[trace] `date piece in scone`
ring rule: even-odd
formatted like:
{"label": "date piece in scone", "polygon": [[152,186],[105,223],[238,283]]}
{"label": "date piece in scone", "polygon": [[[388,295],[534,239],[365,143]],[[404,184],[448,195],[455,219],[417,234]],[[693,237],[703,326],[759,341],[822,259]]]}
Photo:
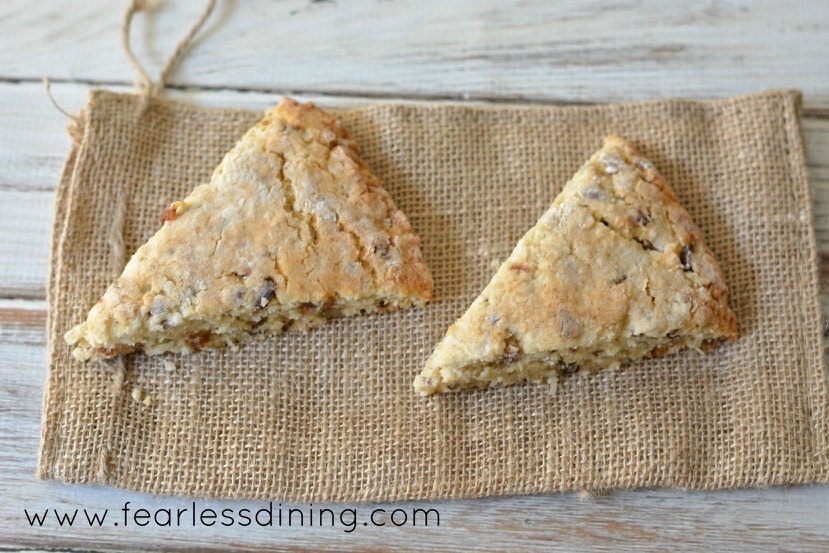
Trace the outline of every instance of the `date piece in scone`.
{"label": "date piece in scone", "polygon": [[131,257],[124,270],[89,313],[87,319],[64,335],[77,359],[104,358],[136,350],[148,353],[187,352],[242,343],[255,335],[312,327],[333,316],[393,310],[422,304],[431,298],[433,282],[421,253],[419,243],[407,219],[358,154],[357,146],[339,120],[314,106],[285,99],[243,136],[217,167],[209,183],[197,187],[184,199],[174,203],[160,215],[163,226]]}
{"label": "date piece in scone", "polygon": [[415,389],[422,394],[507,385],[527,380],[541,381],[561,373],[566,374],[579,368],[594,369],[608,368],[646,357],[663,355],[682,348],[710,350],[722,341],[737,338],[737,322],[727,303],[727,291],[722,272],[699,231],[665,179],[626,140],[611,136],[575,175],[535,226],[529,230],[468,310],[450,328],[414,382]]}

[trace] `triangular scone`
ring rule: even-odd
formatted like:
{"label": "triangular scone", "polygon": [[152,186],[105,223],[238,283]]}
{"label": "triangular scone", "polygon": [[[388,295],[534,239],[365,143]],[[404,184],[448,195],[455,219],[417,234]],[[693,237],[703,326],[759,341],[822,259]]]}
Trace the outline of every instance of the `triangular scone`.
{"label": "triangular scone", "polygon": [[356,144],[338,120],[311,104],[300,105],[286,98],[243,136],[216,169],[209,183],[198,187],[163,213],[161,229],[135,252],[121,274],[89,313],[88,318],[65,335],[76,358],[107,357],[139,349],[151,355],[168,351],[185,352],[244,342],[251,335],[313,326],[332,316],[398,309],[422,304],[431,298],[433,282],[409,222],[359,156]]}
{"label": "triangular scone", "polygon": [[415,381],[415,387],[422,395],[476,387],[501,386],[527,380],[542,380],[551,375],[570,372],[578,368],[609,368],[639,358],[661,355],[685,347],[707,350],[726,339],[733,340],[737,335],[736,320],[728,305],[723,274],[696,226],[667,183],[648,160],[640,156],[631,145],[619,137],[607,137],[603,146],[576,174],[533,228],[526,234],[468,310],[448,331]]}

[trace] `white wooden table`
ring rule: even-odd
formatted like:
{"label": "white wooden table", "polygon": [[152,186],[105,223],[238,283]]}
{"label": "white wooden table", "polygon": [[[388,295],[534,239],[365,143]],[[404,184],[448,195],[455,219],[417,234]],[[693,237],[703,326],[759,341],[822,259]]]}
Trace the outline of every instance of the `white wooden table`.
{"label": "white wooden table", "polygon": [[[421,503],[328,506],[337,513],[354,507],[362,523],[375,508],[385,526],[325,527],[126,527],[110,524],[125,502],[154,511],[189,507],[190,499],[154,497],[111,489],[37,481],[34,476],[39,438],[40,405],[45,375],[45,292],[54,191],[70,141],[64,131],[67,120],[50,105],[40,79],[49,76],[56,101],[72,113],[82,106],[90,86],[129,90],[134,75],[120,47],[119,30],[125,1],[41,2],[3,0],[0,9],[0,548],[111,550],[127,549],[247,549],[378,550],[419,547],[449,550],[628,550],[829,550],[829,485],[706,493],[676,490],[622,492],[600,497],[562,495]],[[629,101],[670,96],[704,99],[774,88],[799,88],[805,93],[804,124],[821,262],[824,311],[829,307],[829,2],[812,0],[731,0],[672,3],[655,0],[605,1],[488,0],[399,2],[388,0],[222,0],[194,49],[172,77],[170,96],[202,104],[264,109],[285,93],[332,107],[388,100],[426,102],[447,100],[474,101],[594,102]],[[134,50],[154,75],[201,8],[201,2],[167,2],[153,16],[138,15],[133,32]],[[395,527],[388,515],[395,509],[437,509],[441,524]],[[76,525],[60,527],[53,519],[31,528],[25,515],[48,509],[80,510]],[[82,509],[111,512],[106,525],[90,528]],[[201,508],[261,508],[261,503],[208,501]]]}

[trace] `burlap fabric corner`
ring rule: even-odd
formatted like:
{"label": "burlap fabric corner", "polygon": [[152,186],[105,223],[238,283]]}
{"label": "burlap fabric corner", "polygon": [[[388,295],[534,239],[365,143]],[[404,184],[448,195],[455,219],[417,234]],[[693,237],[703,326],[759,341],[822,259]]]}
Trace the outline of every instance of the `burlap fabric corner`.
{"label": "burlap fabric corner", "polygon": [[[336,320],[312,332],[282,335],[233,351],[210,351],[191,356],[126,356],[122,362],[81,364],[74,361],[61,335],[84,317],[131,253],[157,229],[162,209],[203,181],[258,115],[247,111],[206,109],[153,99],[146,114],[136,118],[139,97],[95,90],[82,117],[58,192],[49,291],[48,379],[45,396],[39,476],[71,482],[93,482],[152,493],[310,501],[401,500],[663,486],[706,489],[829,481],[829,416],[818,294],[817,265],[797,92],[773,92],[705,103],[670,101],[592,107],[482,107],[381,105],[342,112],[364,155],[416,229],[436,283],[436,300],[424,309]],[[596,375],[578,374],[563,380],[554,396],[548,387],[534,384],[421,399],[410,384],[449,324],[465,310],[521,236],[545,210],[567,180],[609,132],[629,138],[656,163],[700,227],[724,269],[741,338],[709,355],[687,352]]]}

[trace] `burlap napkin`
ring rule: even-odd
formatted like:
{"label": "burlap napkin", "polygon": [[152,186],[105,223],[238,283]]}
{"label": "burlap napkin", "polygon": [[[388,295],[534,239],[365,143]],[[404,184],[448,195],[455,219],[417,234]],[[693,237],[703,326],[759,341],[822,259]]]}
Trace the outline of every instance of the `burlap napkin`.
{"label": "burlap napkin", "polygon": [[[61,335],[84,317],[130,254],[158,228],[161,210],[203,181],[258,114],[246,111],[205,109],[153,99],[145,115],[136,116],[140,98],[95,90],[82,117],[58,192],[49,293],[49,361],[39,476],[71,482],[94,482],[153,493],[311,501],[427,499],[576,490],[669,486],[709,489],[829,481],[829,423],[817,283],[816,252],[796,92],[773,92],[705,103],[672,100],[628,105],[580,107],[470,107],[381,105],[341,112],[365,156],[419,234],[436,283],[436,300],[425,309],[337,320],[312,332],[274,337],[237,351],[210,351],[191,356],[126,356],[122,362],[84,365],[73,361]],[[700,227],[724,268],[742,338],[708,355],[687,352],[596,375],[576,374],[562,381],[555,396],[547,386],[533,384],[422,399],[410,384],[448,325],[465,310],[521,236],[543,212],[566,181],[610,132],[629,138],[658,165]]]}

